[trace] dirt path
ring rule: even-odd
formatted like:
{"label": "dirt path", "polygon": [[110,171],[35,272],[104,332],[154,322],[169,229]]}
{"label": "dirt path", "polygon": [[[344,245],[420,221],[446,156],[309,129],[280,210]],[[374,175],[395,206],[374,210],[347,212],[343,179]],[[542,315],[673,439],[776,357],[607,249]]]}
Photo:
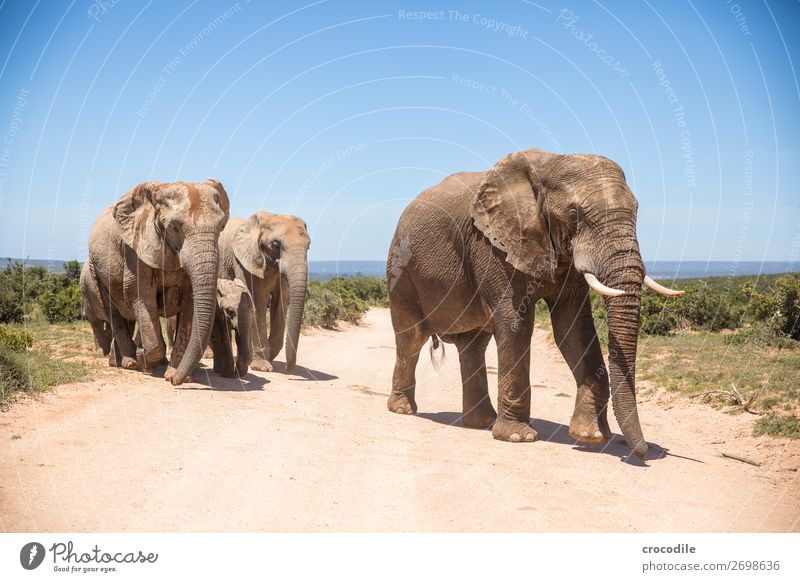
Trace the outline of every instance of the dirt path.
{"label": "dirt path", "polygon": [[[299,361],[309,367],[299,375],[250,373],[243,382],[209,376],[210,383],[173,388],[162,379],[124,371],[93,382],[63,386],[37,400],[20,403],[0,416],[0,527],[4,531],[786,531],[800,531],[800,443],[748,436],[751,418],[728,416],[683,400],[652,399],[641,404],[640,413],[651,449],[645,467],[622,462],[627,449],[618,436],[605,450],[574,445],[566,432],[575,392],[572,376],[545,331],[536,331],[532,380],[534,425],[541,440],[531,445],[495,442],[488,432],[462,428],[457,422],[461,402],[457,355],[450,344],[444,367],[436,372],[427,357],[420,358],[417,417],[389,414],[385,405],[394,359],[393,338],[387,310],[371,310],[364,326],[339,332],[315,331],[302,338]],[[760,468],[719,457],[720,451],[739,452],[762,460]],[[494,345],[487,351],[493,399],[496,381]]]}

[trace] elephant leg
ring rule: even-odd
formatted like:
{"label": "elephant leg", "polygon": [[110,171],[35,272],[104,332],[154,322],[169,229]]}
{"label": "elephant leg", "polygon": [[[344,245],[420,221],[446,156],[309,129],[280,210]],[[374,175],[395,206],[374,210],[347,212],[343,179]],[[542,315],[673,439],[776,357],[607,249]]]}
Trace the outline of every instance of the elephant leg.
{"label": "elephant leg", "polygon": [[124,320],[116,308],[112,306],[110,310],[111,327],[113,339],[109,353],[109,366],[114,367],[121,367],[127,369],[139,369],[139,365],[136,359],[136,347],[133,341],[135,322]]}
{"label": "elephant leg", "polygon": [[[166,380],[171,382],[172,378],[180,363],[187,348],[191,334],[193,311],[193,302],[190,290],[186,290],[182,296],[180,306],[180,310],[176,317],[176,327],[175,338],[169,365],[164,376]],[[192,381],[191,374],[187,381]]]}
{"label": "elephant leg", "polygon": [[237,351],[236,358],[236,372],[240,377],[246,375],[253,359],[252,352],[252,340],[251,336],[253,313],[252,300],[248,297],[243,297],[238,307],[237,324],[234,328]]}
{"label": "elephant leg", "polygon": [[289,299],[288,284],[284,277],[280,276],[280,289],[272,294],[270,305],[270,328],[268,344],[269,344],[269,357],[270,361],[277,357],[283,347],[285,332],[286,315]]}
{"label": "elephant leg", "polygon": [[236,370],[237,375],[241,377],[247,374],[251,361],[252,363],[251,341],[249,336],[250,335],[239,330],[235,330],[235,339],[237,347]]}
{"label": "elephant leg", "polygon": [[269,297],[263,282],[254,280],[250,288],[255,312],[255,317],[252,323],[252,329],[251,334],[253,346],[253,359],[250,367],[255,370],[269,372],[273,369],[270,362],[270,358],[267,329],[267,304]]}
{"label": "elephant leg", "polygon": [[530,425],[531,390],[530,383],[530,348],[534,317],[530,316],[520,318],[513,309],[506,309],[506,315],[501,311],[496,311],[493,320],[497,345],[498,361],[498,415],[492,429],[494,439],[512,442],[534,442],[538,435]]}
{"label": "elephant leg", "polygon": [[176,322],[177,316],[173,316],[166,318],[165,323],[167,339],[166,341],[169,348],[173,348],[175,342],[176,326],[177,328]]}
{"label": "elephant leg", "polygon": [[387,404],[389,411],[401,414],[414,414],[417,410],[417,405],[415,401],[415,390],[416,386],[415,371],[421,350],[430,335],[421,329],[422,316],[402,312],[393,306],[391,310],[392,323],[395,331],[396,351],[396,361],[392,381],[392,389]]}
{"label": "elephant leg", "polygon": [[462,421],[465,426],[483,429],[492,428],[497,416],[488,394],[488,383],[485,362],[485,354],[486,348],[491,338],[491,334],[480,331],[459,334],[454,337],[454,342],[458,350],[463,388],[462,393]]}
{"label": "elephant leg", "polygon": [[99,351],[104,355],[109,355],[111,347],[111,343],[113,338],[111,327],[107,323],[92,317],[90,320],[90,324],[92,328],[94,341],[94,346],[95,350]]}
{"label": "elephant leg", "polygon": [[158,309],[158,286],[152,283],[156,280],[156,270],[142,262],[131,253],[126,253],[126,264],[123,279],[123,295],[126,301],[132,308],[135,319],[138,325],[136,358],[141,368],[147,370],[163,363],[166,353],[166,348],[161,327]]}
{"label": "elephant leg", "polygon": [[144,369],[151,369],[166,362],[166,348],[156,302],[155,292],[152,297],[138,298],[135,302],[135,309],[138,326],[137,337],[139,346],[136,353],[140,366]]}
{"label": "elephant leg", "polygon": [[609,398],[609,384],[608,377],[592,316],[588,289],[576,295],[565,295],[547,303],[550,307],[554,338],[565,360],[571,369],[577,385],[576,401],[568,433],[578,441],[596,444],[605,444],[612,438],[607,419],[607,406]]}
{"label": "elephant leg", "polygon": [[221,309],[217,306],[216,311],[215,318],[211,336],[211,345],[213,353],[213,367],[214,371],[224,377],[236,377],[236,372],[233,358],[229,324]]}

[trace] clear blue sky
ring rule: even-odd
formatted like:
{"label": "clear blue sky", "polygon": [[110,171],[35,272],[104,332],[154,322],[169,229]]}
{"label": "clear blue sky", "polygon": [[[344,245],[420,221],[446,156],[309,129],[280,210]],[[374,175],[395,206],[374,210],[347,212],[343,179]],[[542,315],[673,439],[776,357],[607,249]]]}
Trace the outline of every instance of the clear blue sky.
{"label": "clear blue sky", "polygon": [[5,1],[0,6],[0,256],[65,259],[86,257],[86,234],[97,215],[129,188],[142,181],[221,179],[230,194],[233,215],[248,215],[259,208],[302,215],[312,231],[311,259],[383,259],[401,209],[420,191],[456,171],[483,170],[511,151],[535,146],[562,152],[598,152],[619,162],[640,202],[639,239],[648,260],[800,260],[800,93],[796,68],[800,63],[800,2],[525,2],[361,2],[334,0],[311,2],[261,2]]}

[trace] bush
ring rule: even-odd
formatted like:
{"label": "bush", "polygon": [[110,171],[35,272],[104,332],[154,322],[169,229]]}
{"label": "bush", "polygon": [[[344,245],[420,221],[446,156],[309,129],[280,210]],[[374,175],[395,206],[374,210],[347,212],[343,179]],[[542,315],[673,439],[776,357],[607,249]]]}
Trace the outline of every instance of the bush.
{"label": "bush", "polygon": [[344,321],[355,324],[360,322],[369,307],[351,288],[345,285],[338,285],[335,280],[324,283],[312,282],[309,287],[309,296],[306,302],[304,313],[304,324],[309,325],[330,328],[335,328],[338,321]]}
{"label": "bush", "polygon": [[737,309],[732,308],[732,294],[710,286],[705,280],[689,286],[686,290],[686,295],[679,300],[671,300],[678,305],[679,315],[685,327],[710,331],[718,331],[724,329],[733,329],[737,327],[741,318],[741,308]]}
{"label": "bush", "polygon": [[48,322],[72,322],[81,318],[82,306],[79,288],[79,281],[81,265],[78,261],[70,261],[64,264],[65,274],[52,274],[42,267],[26,267],[21,263],[15,261],[9,263],[8,268],[0,271],[0,323],[20,323],[27,319],[38,318],[40,313]]}
{"label": "bush", "polygon": [[648,290],[643,290],[641,303],[640,330],[640,334],[649,335],[669,335],[677,328],[679,323],[676,309],[672,305],[674,300],[666,299]]}
{"label": "bush", "polygon": [[0,409],[4,407],[16,397],[16,393],[24,390],[32,392],[41,391],[52,386],[78,380],[86,377],[86,367],[79,363],[63,361],[52,357],[47,352],[35,351],[19,352],[0,345]]}
{"label": "bush", "polygon": [[750,311],[756,319],[769,322],[772,326],[776,334],[780,334],[795,340],[800,340],[800,273],[795,273],[778,278],[773,290],[763,293],[755,290],[750,286],[745,287],[745,293],[750,299]]}
{"label": "bush", "polygon": [[324,285],[336,293],[345,296],[351,296],[355,297],[369,305],[376,306],[388,306],[388,291],[386,278],[358,276],[357,277],[341,278],[334,278],[327,281]]}
{"label": "bush", "polygon": [[0,327],[0,347],[15,352],[24,352],[33,345],[33,337],[25,331],[16,331],[3,328],[5,327]]}

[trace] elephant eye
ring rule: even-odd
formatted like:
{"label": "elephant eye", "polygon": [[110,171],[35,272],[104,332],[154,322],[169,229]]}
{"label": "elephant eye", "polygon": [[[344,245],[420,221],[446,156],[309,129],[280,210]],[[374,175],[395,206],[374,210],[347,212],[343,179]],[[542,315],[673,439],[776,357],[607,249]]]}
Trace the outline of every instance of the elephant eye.
{"label": "elephant eye", "polygon": [[277,260],[280,258],[281,250],[281,242],[276,239],[266,242],[262,242],[261,247],[263,252],[267,255],[273,260]]}
{"label": "elephant eye", "polygon": [[569,217],[569,220],[572,225],[577,225],[579,221],[580,217],[580,213],[578,208],[574,207],[569,209],[568,213]]}

